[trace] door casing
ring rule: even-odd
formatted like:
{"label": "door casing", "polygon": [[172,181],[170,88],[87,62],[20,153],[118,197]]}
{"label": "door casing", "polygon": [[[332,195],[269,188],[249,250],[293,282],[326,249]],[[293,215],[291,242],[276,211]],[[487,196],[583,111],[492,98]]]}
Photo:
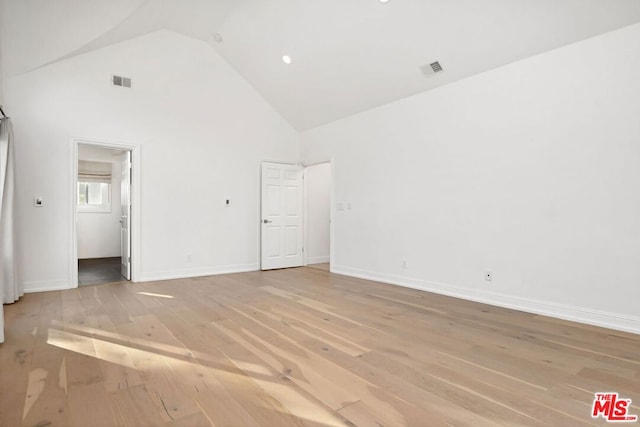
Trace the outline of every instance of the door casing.
{"label": "door casing", "polygon": [[125,151],[121,163],[121,193],[120,213],[121,267],[121,274],[126,280],[131,280],[131,173],[132,169],[131,162],[131,151]]}

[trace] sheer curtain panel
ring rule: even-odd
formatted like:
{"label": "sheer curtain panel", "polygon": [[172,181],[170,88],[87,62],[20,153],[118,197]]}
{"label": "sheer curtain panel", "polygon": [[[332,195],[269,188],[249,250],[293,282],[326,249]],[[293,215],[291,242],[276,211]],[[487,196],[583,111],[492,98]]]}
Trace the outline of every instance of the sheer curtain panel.
{"label": "sheer curtain panel", "polygon": [[[0,295],[3,304],[15,302],[23,293],[17,275],[17,269],[15,228],[14,185],[14,155],[11,123],[9,118],[3,118],[0,122],[0,282]],[[4,342],[4,318],[2,306],[0,304],[0,342]]]}

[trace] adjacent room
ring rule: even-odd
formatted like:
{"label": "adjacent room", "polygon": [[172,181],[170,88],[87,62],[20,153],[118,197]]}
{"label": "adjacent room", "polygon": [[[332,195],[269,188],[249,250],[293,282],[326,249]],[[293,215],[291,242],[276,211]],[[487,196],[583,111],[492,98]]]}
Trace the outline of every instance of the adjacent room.
{"label": "adjacent room", "polygon": [[[121,236],[131,228],[124,226],[128,214],[122,212],[123,205],[121,198],[129,194],[129,178],[123,180],[123,165],[128,159],[126,151],[79,143],[77,148],[78,152],[77,170],[76,225],[78,271],[78,286],[92,285],[127,280],[126,266],[123,274],[123,252],[127,258],[127,249],[122,246],[130,240]],[[125,201],[125,208],[131,204]],[[125,176],[130,176],[125,169]]]}
{"label": "adjacent room", "polygon": [[636,0],[448,0],[326,0],[314,2],[287,0],[53,0],[45,2],[0,0],[0,422],[0,426],[583,426],[638,422],[640,403],[640,3]]}

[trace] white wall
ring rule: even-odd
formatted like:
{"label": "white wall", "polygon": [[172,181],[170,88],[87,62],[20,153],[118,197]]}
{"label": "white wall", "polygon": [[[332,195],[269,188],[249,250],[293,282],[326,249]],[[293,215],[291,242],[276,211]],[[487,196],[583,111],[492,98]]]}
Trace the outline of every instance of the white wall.
{"label": "white wall", "polygon": [[306,199],[307,201],[306,211],[307,243],[306,248],[308,264],[324,263],[328,263],[330,259],[330,202],[331,180],[331,163],[323,163],[307,167],[305,179],[307,195]]}
{"label": "white wall", "polygon": [[[332,158],[335,201],[352,203],[352,210],[334,212],[334,272],[366,277],[480,301],[640,332],[640,190],[640,54],[640,25],[636,25],[562,48],[303,133],[302,161],[309,163]],[[493,282],[483,280],[486,269],[493,271]]]}
{"label": "white wall", "polygon": [[[120,209],[121,205],[120,200],[121,170],[122,169],[120,161],[112,160],[111,205],[111,212],[78,212],[76,225],[77,233],[77,247],[79,259],[116,257],[120,257],[121,253],[120,232],[120,220],[121,214]],[[86,160],[96,160],[90,159],[86,158]]]}
{"label": "white wall", "polygon": [[[140,144],[141,148],[141,193],[140,220],[141,257],[138,261],[142,280],[210,274],[228,271],[254,270],[258,268],[259,215],[258,211],[259,169],[261,160],[296,161],[298,157],[298,134],[232,69],[207,44],[167,31],[160,31],[133,40],[69,59],[23,74],[5,79],[5,99],[14,119],[16,147],[20,248],[20,271],[27,291],[69,287],[71,277],[71,218],[73,206],[71,138]],[[133,89],[110,86],[110,77],[113,73],[133,78]],[[33,206],[33,195],[42,195],[46,204],[39,208]],[[233,199],[232,208],[224,207],[224,198]]]}

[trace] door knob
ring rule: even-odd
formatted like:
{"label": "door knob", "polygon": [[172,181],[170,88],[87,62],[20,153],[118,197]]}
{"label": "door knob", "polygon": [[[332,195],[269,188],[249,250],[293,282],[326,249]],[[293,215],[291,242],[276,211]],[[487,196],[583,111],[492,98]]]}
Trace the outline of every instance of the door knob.
{"label": "door knob", "polygon": [[265,224],[272,223],[273,221],[267,219],[263,219],[262,223],[263,222]]}

